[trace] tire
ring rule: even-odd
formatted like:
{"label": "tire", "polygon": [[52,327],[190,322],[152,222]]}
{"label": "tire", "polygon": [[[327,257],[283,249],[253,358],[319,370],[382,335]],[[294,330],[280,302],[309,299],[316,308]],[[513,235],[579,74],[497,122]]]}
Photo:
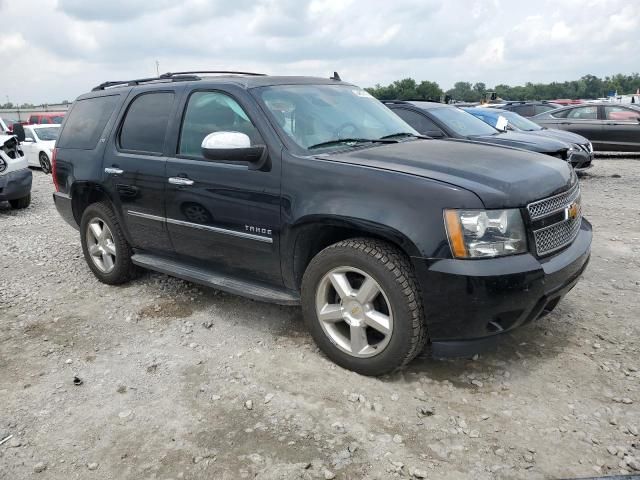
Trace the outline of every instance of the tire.
{"label": "tire", "polygon": [[47,174],[51,173],[51,165],[50,160],[48,156],[45,152],[40,152],[39,157],[39,162],[41,169],[43,173]]}
{"label": "tire", "polygon": [[[319,348],[336,364],[363,375],[374,376],[386,374],[405,366],[423,350],[427,339],[427,332],[421,296],[414,274],[408,259],[402,252],[390,244],[379,240],[363,238],[355,238],[339,242],[324,249],[311,260],[303,276],[301,294],[304,319],[311,334]],[[348,293],[346,302],[336,286],[347,285],[339,289]],[[371,322],[370,317],[383,320]]]}
{"label": "tire", "polygon": [[8,201],[13,209],[22,209],[26,208],[30,205],[31,201],[31,195],[29,194],[24,197]]}
{"label": "tire", "polygon": [[[132,250],[125,238],[117,218],[110,205],[104,202],[90,204],[84,211],[81,220],[80,229],[81,243],[85,259],[89,267],[100,282],[112,285],[122,284],[134,278],[136,273],[136,266],[131,262]],[[94,223],[97,227],[95,229],[91,227]],[[95,232],[104,232],[104,236]]]}

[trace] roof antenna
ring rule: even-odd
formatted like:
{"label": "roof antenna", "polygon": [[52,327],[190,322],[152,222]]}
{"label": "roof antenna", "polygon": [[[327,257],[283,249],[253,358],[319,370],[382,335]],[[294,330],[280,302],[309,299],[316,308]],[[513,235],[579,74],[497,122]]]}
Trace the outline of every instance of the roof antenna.
{"label": "roof antenna", "polygon": [[337,81],[341,81],[341,79],[339,75],[335,70],[332,77],[328,77],[332,80]]}

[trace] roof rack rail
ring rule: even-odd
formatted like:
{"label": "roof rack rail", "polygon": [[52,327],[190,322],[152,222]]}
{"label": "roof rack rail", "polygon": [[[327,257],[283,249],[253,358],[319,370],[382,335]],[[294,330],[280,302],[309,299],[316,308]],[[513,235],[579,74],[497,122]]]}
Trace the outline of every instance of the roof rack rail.
{"label": "roof rack rail", "polygon": [[200,80],[201,78],[195,75],[179,75],[181,76],[157,77],[151,77],[138,79],[118,81],[107,81],[93,88],[92,91],[97,91],[104,90],[107,88],[113,87],[121,85],[134,86],[144,83],[163,82],[185,81],[194,80]]}
{"label": "roof rack rail", "polygon": [[249,72],[239,71],[228,71],[206,70],[199,70],[195,71],[169,72],[163,74],[158,78],[172,78],[176,76],[190,75],[197,74],[228,74],[237,75],[260,76],[266,76],[266,74],[262,73]]}

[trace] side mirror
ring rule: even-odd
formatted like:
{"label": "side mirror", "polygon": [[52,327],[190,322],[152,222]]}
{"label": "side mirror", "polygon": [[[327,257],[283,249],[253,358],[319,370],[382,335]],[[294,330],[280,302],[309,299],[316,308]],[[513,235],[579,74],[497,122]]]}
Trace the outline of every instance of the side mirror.
{"label": "side mirror", "polygon": [[429,131],[426,131],[422,132],[424,135],[429,137],[436,138],[442,138],[445,136],[443,132],[439,130],[433,130]]}
{"label": "side mirror", "polygon": [[26,137],[24,128],[22,124],[16,123],[14,124],[13,125],[13,134],[17,137],[19,142],[24,142]]}
{"label": "side mirror", "polygon": [[497,120],[496,122],[496,126],[495,128],[500,131],[505,132],[507,131],[508,124],[508,120],[503,116],[499,115]]}
{"label": "side mirror", "polygon": [[203,140],[201,146],[203,156],[208,160],[217,161],[245,162],[249,163],[250,169],[263,169],[267,159],[267,148],[263,145],[259,145],[251,146],[250,138],[245,134],[240,132],[224,131],[210,133]]}

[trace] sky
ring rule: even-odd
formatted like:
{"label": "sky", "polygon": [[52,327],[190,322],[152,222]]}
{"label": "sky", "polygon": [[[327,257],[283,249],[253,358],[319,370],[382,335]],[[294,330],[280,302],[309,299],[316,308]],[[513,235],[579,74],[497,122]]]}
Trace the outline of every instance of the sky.
{"label": "sky", "polygon": [[451,88],[456,81],[483,82],[488,85],[573,80],[587,74],[602,76],[640,70],[640,0],[299,0],[0,0],[0,64],[0,103],[51,103],[73,99],[104,81],[154,76],[159,61],[159,72],[205,69],[241,70],[281,75],[306,75],[327,77],[337,70],[342,79],[366,87],[408,77],[438,82],[443,89]]}

